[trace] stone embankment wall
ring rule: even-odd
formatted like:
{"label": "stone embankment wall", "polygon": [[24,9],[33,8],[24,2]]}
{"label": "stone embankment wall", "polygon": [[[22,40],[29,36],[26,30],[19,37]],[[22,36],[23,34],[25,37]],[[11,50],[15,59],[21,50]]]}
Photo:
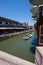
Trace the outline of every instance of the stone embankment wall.
{"label": "stone embankment wall", "polygon": [[6,34],[0,35],[0,41],[1,41],[8,38],[16,36],[22,34],[34,31],[32,30],[27,30],[25,31],[17,32]]}

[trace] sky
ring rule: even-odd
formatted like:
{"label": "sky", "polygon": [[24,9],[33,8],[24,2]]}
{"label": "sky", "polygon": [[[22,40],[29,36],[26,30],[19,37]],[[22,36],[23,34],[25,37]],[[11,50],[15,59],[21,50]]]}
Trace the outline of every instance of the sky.
{"label": "sky", "polygon": [[30,10],[33,6],[34,5],[30,4],[29,0],[0,0],[0,16],[3,17],[14,20],[19,21],[21,23],[27,22],[26,23],[28,22],[28,25],[32,25],[36,22],[32,19],[32,12],[31,14]]}

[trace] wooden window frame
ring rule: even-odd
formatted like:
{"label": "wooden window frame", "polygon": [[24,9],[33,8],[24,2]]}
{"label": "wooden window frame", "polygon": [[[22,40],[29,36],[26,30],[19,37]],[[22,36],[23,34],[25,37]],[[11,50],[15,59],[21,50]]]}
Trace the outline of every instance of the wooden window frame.
{"label": "wooden window frame", "polygon": [[41,32],[41,28],[43,25],[40,25],[39,30],[39,45],[43,45],[43,43],[41,43],[41,36],[43,36],[43,34]]}

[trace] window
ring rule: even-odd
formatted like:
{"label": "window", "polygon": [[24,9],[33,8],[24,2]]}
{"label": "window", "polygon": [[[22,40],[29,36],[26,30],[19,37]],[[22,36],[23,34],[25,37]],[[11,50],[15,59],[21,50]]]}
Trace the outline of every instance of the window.
{"label": "window", "polygon": [[3,22],[2,20],[2,24],[5,24],[4,20]]}
{"label": "window", "polygon": [[8,24],[8,22],[5,22],[5,24]]}
{"label": "window", "polygon": [[14,25],[14,23],[11,24]]}
{"label": "window", "polygon": [[41,25],[40,28],[41,29],[40,32],[40,42],[43,43],[43,25]]}
{"label": "window", "polygon": [[11,25],[12,25],[11,21],[10,24]]}
{"label": "window", "polygon": [[43,15],[43,6],[42,8],[42,17]]}
{"label": "window", "polygon": [[0,21],[0,24],[2,24],[2,21]]}
{"label": "window", "polygon": [[43,43],[43,36],[40,37],[40,42]]}
{"label": "window", "polygon": [[39,9],[39,13],[40,17],[43,16],[43,7],[42,5]]}
{"label": "window", "polygon": [[43,26],[41,26],[41,34],[43,34]]}

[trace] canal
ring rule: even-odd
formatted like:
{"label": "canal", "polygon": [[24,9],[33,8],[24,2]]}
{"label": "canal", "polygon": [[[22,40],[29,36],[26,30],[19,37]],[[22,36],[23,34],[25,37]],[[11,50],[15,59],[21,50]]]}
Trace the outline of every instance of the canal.
{"label": "canal", "polygon": [[33,47],[34,49],[34,44],[33,46],[32,41],[33,37],[27,40],[23,40],[23,36],[24,37],[29,34],[31,33],[24,33],[26,34],[22,34],[18,36],[14,37],[1,41],[0,42],[0,50],[4,51],[13,55],[21,58],[29,61],[34,62],[35,55],[33,51],[32,52],[32,48],[34,51]]}

